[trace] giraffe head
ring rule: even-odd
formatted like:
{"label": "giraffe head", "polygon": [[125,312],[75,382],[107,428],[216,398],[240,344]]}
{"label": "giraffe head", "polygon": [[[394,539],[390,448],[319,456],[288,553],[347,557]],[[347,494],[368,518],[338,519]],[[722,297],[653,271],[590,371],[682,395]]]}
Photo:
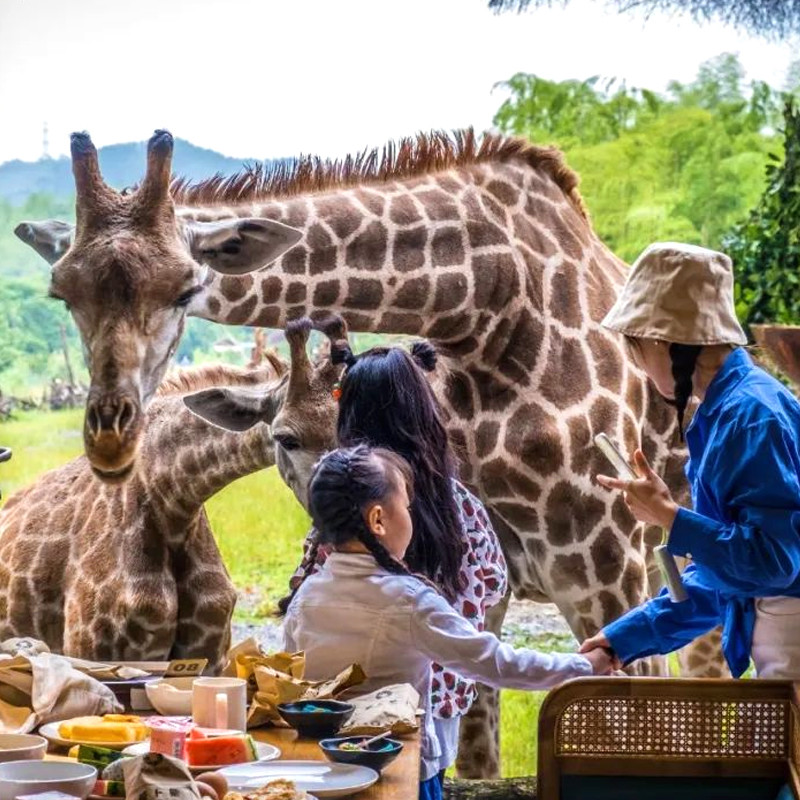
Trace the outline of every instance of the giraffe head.
{"label": "giraffe head", "polygon": [[177,219],[170,191],[173,139],[168,131],[156,131],[147,144],[147,172],[141,184],[132,192],[118,192],[108,186],[101,176],[96,149],[87,133],[72,134],[71,151],[76,190],[76,226],[56,220],[20,223],[14,232],[52,264],[50,295],[67,303],[81,335],[91,379],[84,424],[85,453],[98,477],[109,479],[124,477],[133,467],[145,420],[144,412],[159,385],[182,333],[188,306],[203,290],[205,263],[222,272],[238,274],[273,261],[300,239],[300,232],[279,223],[258,219],[234,219],[220,223],[186,222]]}
{"label": "giraffe head", "polygon": [[[277,465],[283,479],[305,507],[307,502],[307,487],[313,466],[322,454],[336,446],[336,425],[338,413],[335,390],[344,368],[337,362],[336,354],[347,341],[347,328],[343,319],[336,314],[319,323],[304,318],[288,323],[286,331],[291,356],[289,374],[284,379],[283,391],[278,395],[269,395],[260,390],[225,387],[205,390],[183,398],[186,405],[195,413],[215,425],[233,431],[243,431],[261,422],[271,423]],[[330,353],[321,354],[312,362],[306,350],[311,329],[317,329],[326,334],[330,347]]]}

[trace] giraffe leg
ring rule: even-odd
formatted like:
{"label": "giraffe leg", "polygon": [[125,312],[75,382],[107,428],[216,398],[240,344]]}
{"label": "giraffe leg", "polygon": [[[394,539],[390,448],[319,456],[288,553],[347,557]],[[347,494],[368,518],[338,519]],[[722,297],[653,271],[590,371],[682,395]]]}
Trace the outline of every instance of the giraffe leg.
{"label": "giraffe leg", "polygon": [[[479,684],[478,696],[467,714],[462,719],[460,729],[458,754],[456,764],[458,778],[477,779],[499,778],[500,773],[499,726],[499,694],[498,690]],[[485,629],[500,637],[511,594],[509,590],[501,603],[487,610]]]}
{"label": "giraffe leg", "polygon": [[204,657],[209,659],[208,674],[218,674],[224,665],[224,660],[231,643],[231,620],[236,600],[236,593],[221,557],[204,511],[188,535],[184,546],[174,560],[174,565],[178,602],[178,619],[175,639],[171,653],[172,658]]}

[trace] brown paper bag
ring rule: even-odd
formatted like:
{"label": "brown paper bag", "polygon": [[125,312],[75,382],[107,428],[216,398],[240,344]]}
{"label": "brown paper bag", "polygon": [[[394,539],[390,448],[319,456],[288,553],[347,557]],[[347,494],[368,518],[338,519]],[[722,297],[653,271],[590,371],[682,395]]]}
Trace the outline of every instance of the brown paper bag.
{"label": "brown paper bag", "polygon": [[395,736],[415,732],[419,726],[417,715],[420,699],[419,694],[414,687],[408,684],[397,684],[388,686],[369,694],[355,697],[348,697],[346,701],[355,706],[354,712],[337,735],[342,736],[365,735],[374,735],[390,730]]}
{"label": "brown paper bag", "polygon": [[293,654],[282,652],[271,654],[264,653],[252,637],[232,648],[229,652],[226,665],[222,673],[224,677],[237,677],[248,681],[248,697],[250,701],[258,689],[255,677],[255,668],[259,666],[267,667],[295,678],[302,679],[305,667],[305,658],[302,652]]}
{"label": "brown paper bag", "polygon": [[201,795],[186,764],[182,761],[158,753],[150,753],[142,756],[125,759],[122,767],[126,792],[126,800],[201,800]]}
{"label": "brown paper bag", "polygon": [[[325,681],[307,681],[265,665],[255,666],[254,671],[257,689],[253,697],[248,716],[248,727],[257,727],[269,723],[281,726],[285,725],[277,710],[277,704],[302,700],[331,699],[364,682],[366,676],[359,665],[353,664],[333,678]],[[294,654],[293,658],[297,656],[302,654]],[[288,654],[277,654],[283,656]]]}

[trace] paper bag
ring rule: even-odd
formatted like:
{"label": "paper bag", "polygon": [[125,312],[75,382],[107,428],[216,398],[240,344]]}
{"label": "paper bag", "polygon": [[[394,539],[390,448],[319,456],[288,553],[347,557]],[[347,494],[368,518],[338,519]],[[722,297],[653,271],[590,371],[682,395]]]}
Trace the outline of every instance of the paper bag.
{"label": "paper bag", "polygon": [[269,668],[296,678],[302,679],[305,668],[305,658],[302,652],[293,654],[282,652],[271,654],[264,653],[252,637],[232,648],[229,652],[226,665],[222,673],[224,677],[235,677],[247,680],[248,684],[248,702],[252,699],[258,689],[255,674],[256,667],[261,666]]}
{"label": "paper bag", "polygon": [[355,711],[336,735],[343,736],[364,735],[369,734],[374,735],[390,730],[395,736],[415,732],[419,726],[417,715],[420,699],[419,693],[410,684],[397,684],[387,686],[370,694],[354,697],[348,697],[347,701],[355,707]]}
{"label": "paper bag", "polygon": [[0,733],[26,733],[47,722],[75,717],[120,712],[122,708],[111,690],[93,678],[74,669],[66,658],[47,653],[26,657],[0,658]]}
{"label": "paper bag", "polygon": [[253,697],[248,716],[248,727],[257,727],[269,723],[280,725],[285,725],[277,710],[277,704],[300,700],[331,699],[351,688],[364,682],[366,676],[359,665],[353,664],[333,678],[325,681],[307,681],[264,665],[257,665],[254,670],[257,689]]}
{"label": "paper bag", "polygon": [[201,795],[186,764],[182,761],[162,754],[150,753],[145,755],[124,760],[122,767],[126,792],[126,800],[201,800]]}

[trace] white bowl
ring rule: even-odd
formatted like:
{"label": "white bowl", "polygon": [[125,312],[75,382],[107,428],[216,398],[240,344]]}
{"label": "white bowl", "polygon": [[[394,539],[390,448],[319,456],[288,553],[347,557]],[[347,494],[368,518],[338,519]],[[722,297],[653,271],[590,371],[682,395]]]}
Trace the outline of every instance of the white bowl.
{"label": "white bowl", "polygon": [[146,682],[145,689],[149,702],[159,713],[165,716],[190,716],[192,712],[192,684],[196,678],[190,677],[181,677],[177,678],[162,678]]}
{"label": "white bowl", "polygon": [[0,764],[0,800],[14,800],[17,796],[50,791],[60,791],[85,800],[93,788],[97,779],[97,771],[94,767],[82,764],[52,761],[15,761]]}
{"label": "white bowl", "polygon": [[23,734],[0,734],[0,762],[31,760],[39,760],[43,759],[47,749],[47,740],[40,736]]}

